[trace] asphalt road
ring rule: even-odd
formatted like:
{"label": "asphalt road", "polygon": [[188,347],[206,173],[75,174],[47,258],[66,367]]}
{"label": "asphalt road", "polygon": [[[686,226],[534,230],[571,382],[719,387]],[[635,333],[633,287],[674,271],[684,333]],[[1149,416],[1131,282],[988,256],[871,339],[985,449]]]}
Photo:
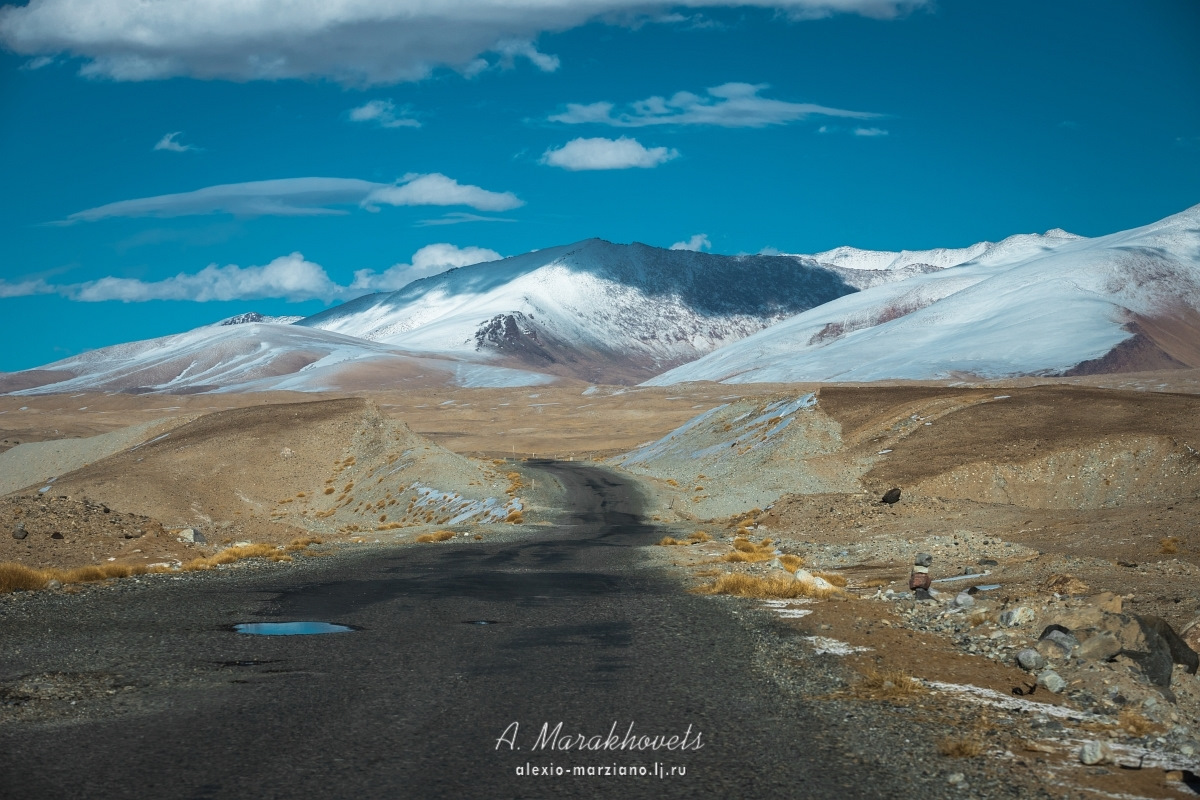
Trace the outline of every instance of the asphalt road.
{"label": "asphalt road", "polygon": [[[40,597],[0,609],[0,679],[47,673],[47,681],[79,685],[75,707],[65,699],[42,701],[51,712],[0,724],[0,796],[7,798],[180,798],[895,797],[907,794],[908,779],[863,760],[862,722],[831,725],[796,698],[787,696],[753,664],[754,636],[729,604],[687,594],[638,550],[663,534],[641,521],[636,491],[607,472],[583,464],[547,463],[539,467],[563,485],[571,509],[554,528],[505,540],[365,549],[283,568],[240,570],[90,590],[79,596]],[[355,632],[318,636],[260,637],[231,632],[234,622],[316,620],[353,625]],[[559,746],[582,735],[593,749],[554,750],[537,746],[542,725],[562,723]],[[660,737],[658,751],[625,748],[631,724],[637,737]],[[519,774],[526,765],[552,774]]]}

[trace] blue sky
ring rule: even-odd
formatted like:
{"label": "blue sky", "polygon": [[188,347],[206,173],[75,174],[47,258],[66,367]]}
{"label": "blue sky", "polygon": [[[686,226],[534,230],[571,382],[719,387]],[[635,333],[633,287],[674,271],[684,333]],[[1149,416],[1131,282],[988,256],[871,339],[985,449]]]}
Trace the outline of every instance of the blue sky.
{"label": "blue sky", "polygon": [[594,237],[733,253],[771,251],[811,253],[845,244],[882,249],[949,247],[1056,227],[1091,236],[1146,224],[1200,202],[1200,5],[1189,0],[1126,2],[936,0],[757,0],[748,4],[551,0],[459,0],[432,17],[408,0],[364,0],[332,19],[330,3],[298,0],[285,15],[276,1],[244,0],[234,19],[214,0],[176,0],[147,17],[136,0],[92,0],[85,18],[66,0],[37,0],[0,9],[0,243],[0,371],[34,367],[98,346],[178,332],[247,310],[305,315],[355,295],[453,266]]}

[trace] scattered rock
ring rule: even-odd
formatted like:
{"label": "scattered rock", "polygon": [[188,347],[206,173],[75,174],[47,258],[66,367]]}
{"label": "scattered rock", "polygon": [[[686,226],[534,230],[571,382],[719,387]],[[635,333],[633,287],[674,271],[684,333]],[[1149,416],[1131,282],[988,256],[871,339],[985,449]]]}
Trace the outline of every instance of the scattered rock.
{"label": "scattered rock", "polygon": [[57,540],[62,540],[65,536],[60,532],[56,531],[51,534],[50,538]]}
{"label": "scattered rock", "polygon": [[791,581],[795,580],[795,576],[790,572],[781,568],[769,570],[764,577],[769,580],[778,580]]}
{"label": "scattered rock", "polygon": [[178,532],[178,540],[185,543],[206,544],[207,542],[204,536],[198,529],[192,528],[185,528]]}
{"label": "scattered rock", "polygon": [[1025,648],[1018,652],[1016,658],[1018,664],[1024,669],[1031,672],[1043,669],[1046,665],[1046,659],[1036,650],[1032,648]]}
{"label": "scattered rock", "polygon": [[1015,627],[1025,624],[1034,620],[1035,614],[1032,609],[1024,606],[1019,606],[1002,612],[999,619],[1000,623],[1006,627]]}
{"label": "scattered rock", "polygon": [[17,522],[12,533],[12,538],[18,540],[22,540],[26,538],[28,534],[28,532],[23,522]]}
{"label": "scattered rock", "polygon": [[1079,639],[1069,631],[1059,625],[1051,625],[1043,630],[1036,648],[1040,653],[1048,658],[1065,658],[1070,656],[1074,650],[1080,646]]}
{"label": "scattered rock", "polygon": [[1121,643],[1113,634],[1106,632],[1101,632],[1085,640],[1079,647],[1076,653],[1078,657],[1088,660],[1097,661],[1106,661],[1116,656],[1121,650]]}
{"label": "scattered rock", "polygon": [[280,452],[280,457],[286,459],[292,458],[295,454],[293,450],[289,447],[284,446]]}
{"label": "scattered rock", "polygon": [[48,589],[58,589],[62,587],[62,582],[56,579],[52,579],[47,582],[46,587]]}
{"label": "scattered rock", "polygon": [[1038,675],[1037,681],[1037,685],[1055,694],[1061,693],[1066,687],[1066,681],[1056,672],[1052,670],[1045,670]]}
{"label": "scattered rock", "polygon": [[975,601],[970,592],[966,590],[960,592],[956,596],[953,601],[954,606],[961,608],[969,608],[975,605]]}
{"label": "scattered rock", "polygon": [[985,567],[992,566],[998,566],[999,562],[995,559],[989,558],[978,559],[977,564]]}
{"label": "scattered rock", "polygon": [[960,785],[964,783],[966,779],[965,775],[960,772],[950,774],[947,778],[947,782],[953,785]]}
{"label": "scattered rock", "polygon": [[931,553],[918,553],[914,560],[914,565],[928,568],[932,565],[933,557]]}
{"label": "scattered rock", "polygon": [[1108,760],[1107,748],[1104,743],[1097,741],[1089,741],[1084,743],[1081,749],[1079,757],[1081,763],[1089,766],[1098,765],[1104,763]]}
{"label": "scattered rock", "polygon": [[897,503],[901,497],[901,488],[895,487],[886,492],[881,499],[882,503],[890,505]]}

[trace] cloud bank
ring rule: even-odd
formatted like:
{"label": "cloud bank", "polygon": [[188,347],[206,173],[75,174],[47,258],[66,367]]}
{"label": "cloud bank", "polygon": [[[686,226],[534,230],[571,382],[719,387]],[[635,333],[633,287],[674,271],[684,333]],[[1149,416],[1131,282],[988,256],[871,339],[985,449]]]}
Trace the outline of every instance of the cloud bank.
{"label": "cloud bank", "polygon": [[604,101],[587,104],[568,103],[565,111],[549,117],[550,121],[568,124],[600,124],[618,127],[641,127],[655,125],[706,125],[724,127],[748,127],[755,128],[792,123],[814,116],[823,116],[865,119],[881,116],[874,113],[845,110],[808,103],[795,103],[762,97],[760,93],[768,88],[767,84],[731,83],[708,88],[705,97],[683,90],[667,98],[656,96],[632,103],[618,111],[613,103]]}
{"label": "cloud bank", "polygon": [[678,151],[664,147],[646,148],[635,139],[622,137],[615,140],[604,138],[577,138],[556,149],[548,149],[541,158],[541,163],[573,171],[592,170],[610,170],[636,168],[652,168],[678,157]]}
{"label": "cloud bank", "polygon": [[210,265],[195,273],[182,273],[157,281],[111,277],[74,284],[52,285],[41,279],[11,282],[0,279],[0,298],[56,294],[81,302],[119,301],[128,303],[161,300],[200,302],[250,300],[271,298],[297,302],[317,299],[326,302],[349,299],[370,292],[395,290],[414,280],[443,272],[452,268],[501,259],[501,255],[491,249],[470,246],[461,248],[448,243],[426,245],[416,252],[409,263],[398,263],[380,273],[369,270],[355,271],[353,282],[347,286],[336,284],[321,265],[307,260],[299,251],[277,258],[264,266]]}
{"label": "cloud bank", "polygon": [[415,280],[444,272],[449,269],[502,259],[502,255],[490,249],[470,246],[463,248],[445,242],[424,246],[414,254],[410,264],[399,263],[379,274],[369,270],[357,270],[348,291],[360,294],[366,292],[394,291]]}
{"label": "cloud bank", "polygon": [[176,0],[148,3],[143,0],[32,0],[27,4],[0,7],[0,43],[16,53],[31,56],[66,54],[82,59],[81,75],[124,81],[156,80],[179,76],[242,81],[262,79],[323,78],[349,85],[385,84],[423,79],[442,66],[470,74],[523,59],[546,72],[558,68],[558,57],[540,52],[533,43],[541,33],[566,31],[597,19],[620,22],[672,20],[665,12],[685,8],[753,7],[778,11],[794,19],[812,19],[844,12],[879,18],[895,18],[932,0],[673,0],[457,0],[448,3],[423,0],[291,0],[285,4],[274,0]]}
{"label": "cloud bank", "polygon": [[684,250],[697,252],[711,250],[712,245],[707,235],[702,233],[693,235],[690,239],[672,244],[669,249],[672,250]]}
{"label": "cloud bank", "polygon": [[88,222],[117,217],[173,217],[224,213],[239,216],[309,216],[347,214],[346,206],[357,206],[376,212],[381,205],[404,206],[449,206],[462,205],[485,211],[509,210],[524,204],[512,192],[494,192],[471,185],[464,185],[440,173],[424,174],[410,173],[394,184],[384,184],[356,179],[307,177],[218,185],[189,192],[120,201],[71,214],[59,224]]}

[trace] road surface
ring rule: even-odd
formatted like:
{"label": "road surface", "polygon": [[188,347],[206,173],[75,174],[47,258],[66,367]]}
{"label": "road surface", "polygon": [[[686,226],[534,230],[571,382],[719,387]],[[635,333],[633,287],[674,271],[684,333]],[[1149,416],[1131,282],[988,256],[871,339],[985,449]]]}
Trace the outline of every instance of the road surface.
{"label": "road surface", "polygon": [[[77,700],[40,700],[41,715],[0,724],[0,797],[13,798],[421,798],[900,797],[910,779],[873,765],[856,754],[888,743],[865,733],[862,718],[832,727],[802,701],[791,699],[754,664],[755,636],[729,603],[687,594],[671,576],[649,566],[643,548],[663,534],[640,519],[637,491],[607,471],[579,463],[542,463],[542,479],[559,481],[569,504],[558,525],[503,539],[360,549],[291,566],[121,583],[72,597],[47,593],[0,608],[0,681],[37,675]],[[262,637],[231,632],[233,623],[297,620],[336,622],[356,627],[355,632],[315,636]],[[25,714],[36,706],[10,693],[10,708]]]}

